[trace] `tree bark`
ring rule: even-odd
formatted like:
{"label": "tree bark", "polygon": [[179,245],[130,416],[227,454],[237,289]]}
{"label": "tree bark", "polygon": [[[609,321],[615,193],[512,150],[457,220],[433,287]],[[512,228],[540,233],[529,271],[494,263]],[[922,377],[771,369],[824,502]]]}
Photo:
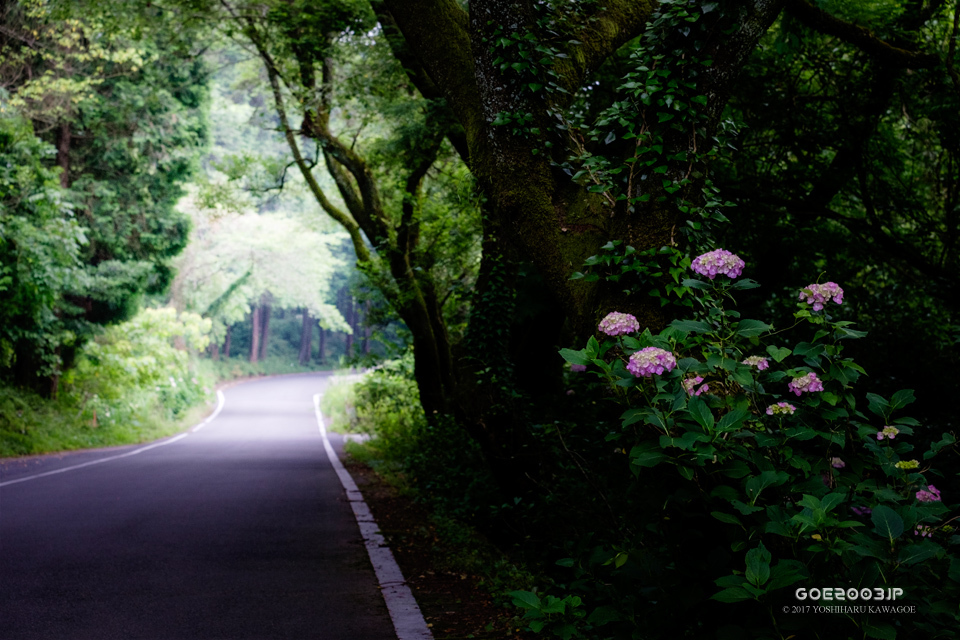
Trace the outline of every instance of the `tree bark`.
{"label": "tree bark", "polygon": [[309,310],[303,308],[302,319],[302,324],[301,339],[299,355],[299,364],[302,366],[309,364],[311,358],[312,336],[313,321],[310,317]]}
{"label": "tree bark", "polygon": [[260,319],[261,321],[260,306],[253,306],[251,313],[251,322],[252,326],[251,333],[251,345],[249,359],[250,363],[257,363],[258,361],[260,351],[259,344],[261,334]]}
{"label": "tree bark", "polygon": [[260,360],[262,361],[266,359],[268,354],[268,345],[269,331],[272,307],[269,303],[265,302],[261,304],[261,328],[260,351]]}
{"label": "tree bark", "polygon": [[60,124],[57,134],[57,165],[61,168],[60,181],[60,186],[66,189],[70,187],[70,151],[72,136],[69,122],[65,121]]}
{"label": "tree bark", "polygon": [[[352,296],[347,292],[344,297],[344,312],[345,320],[352,331],[354,325],[354,301]],[[345,355],[348,359],[353,356],[354,333],[351,331],[345,334]]]}
{"label": "tree bark", "polygon": [[324,365],[326,358],[326,329],[320,326],[319,336],[318,359],[319,364]]}
{"label": "tree bark", "polygon": [[372,332],[372,328],[369,323],[369,313],[371,305],[371,301],[367,300],[365,304],[363,322],[364,322],[363,341],[363,345],[362,349],[364,355],[370,355],[370,344]]}
{"label": "tree bark", "polygon": [[224,350],[223,348],[224,359],[230,359],[231,341],[231,327],[227,325],[226,330],[226,335],[224,343]]}

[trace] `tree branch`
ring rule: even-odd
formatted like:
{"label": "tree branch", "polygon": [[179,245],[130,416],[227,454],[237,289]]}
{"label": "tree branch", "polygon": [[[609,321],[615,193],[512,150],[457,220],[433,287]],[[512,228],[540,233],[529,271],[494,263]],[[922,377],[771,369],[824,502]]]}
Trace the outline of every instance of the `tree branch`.
{"label": "tree branch", "polygon": [[941,61],[937,55],[907,50],[890,44],[865,27],[844,21],[811,4],[806,0],[792,0],[787,7],[788,12],[806,26],[818,32],[836,37],[857,47],[866,53],[888,64],[917,69],[937,66]]}
{"label": "tree branch", "polygon": [[350,235],[358,261],[365,262],[370,261],[370,254],[364,242],[359,226],[355,220],[330,202],[314,176],[302,155],[293,130],[290,126],[279,80],[280,74],[272,57],[266,49],[253,20],[246,18],[248,34],[265,65],[274,98],[278,116],[281,122],[284,135],[296,163],[315,198],[323,210],[344,228]]}

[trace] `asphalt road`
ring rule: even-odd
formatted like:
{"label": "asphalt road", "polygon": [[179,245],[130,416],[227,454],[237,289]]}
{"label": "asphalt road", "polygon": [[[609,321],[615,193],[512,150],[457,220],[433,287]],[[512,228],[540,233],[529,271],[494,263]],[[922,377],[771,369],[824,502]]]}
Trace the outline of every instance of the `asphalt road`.
{"label": "asphalt road", "polygon": [[[0,487],[0,640],[101,640],[324,639],[377,640],[396,637],[352,513],[338,479],[325,454],[311,399],[327,382],[320,374],[258,380],[227,389],[225,406],[217,418],[198,431],[169,444],[126,457]],[[1,483],[138,449],[133,447],[0,463]]]}

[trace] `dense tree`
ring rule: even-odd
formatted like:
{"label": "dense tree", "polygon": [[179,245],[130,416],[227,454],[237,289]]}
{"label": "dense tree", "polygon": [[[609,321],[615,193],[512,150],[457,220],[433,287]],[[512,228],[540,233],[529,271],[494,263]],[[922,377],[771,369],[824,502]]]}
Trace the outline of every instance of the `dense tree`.
{"label": "dense tree", "polygon": [[130,318],[146,294],[163,291],[171,281],[170,261],[186,244],[188,220],[174,208],[204,140],[205,127],[201,112],[205,96],[203,63],[192,54],[189,32],[159,28],[148,31],[134,29],[108,30],[103,23],[110,15],[67,3],[27,0],[2,4],[4,30],[0,34],[0,82],[11,95],[8,105],[32,120],[37,134],[55,145],[60,184],[76,211],[76,221],[84,231],[82,277],[72,280],[67,295],[71,309],[62,317],[76,338],[55,346],[55,363],[39,361],[31,348],[18,353],[12,365],[18,380],[30,385],[37,374],[51,376],[55,393],[57,372],[72,361],[74,351],[97,326]]}

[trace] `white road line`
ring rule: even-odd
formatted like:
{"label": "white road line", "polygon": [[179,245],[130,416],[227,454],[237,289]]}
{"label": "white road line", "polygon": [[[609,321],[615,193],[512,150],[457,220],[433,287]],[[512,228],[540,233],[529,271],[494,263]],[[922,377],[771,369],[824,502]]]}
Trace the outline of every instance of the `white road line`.
{"label": "white road line", "polygon": [[[188,436],[187,432],[168,439],[154,443],[126,453],[99,459],[46,472],[27,476],[4,482],[0,482],[0,487],[6,486],[57,474],[136,455],[148,450],[174,443]],[[213,420],[221,411],[225,403],[225,397],[222,392],[217,390],[218,405],[213,414],[192,429],[191,432],[195,432]]]}
{"label": "white road line", "polygon": [[398,640],[432,640],[433,636],[425,621],[416,601],[399,568],[356,484],[339,459],[328,438],[319,404],[321,393],[313,396],[318,425],[328,457],[342,484],[355,516],[384,598],[389,613],[393,622]]}
{"label": "white road line", "polygon": [[192,429],[191,432],[196,432],[198,431],[207,424],[213,421],[223,409],[225,402],[225,396],[221,390],[217,390],[218,405],[212,414]]}

